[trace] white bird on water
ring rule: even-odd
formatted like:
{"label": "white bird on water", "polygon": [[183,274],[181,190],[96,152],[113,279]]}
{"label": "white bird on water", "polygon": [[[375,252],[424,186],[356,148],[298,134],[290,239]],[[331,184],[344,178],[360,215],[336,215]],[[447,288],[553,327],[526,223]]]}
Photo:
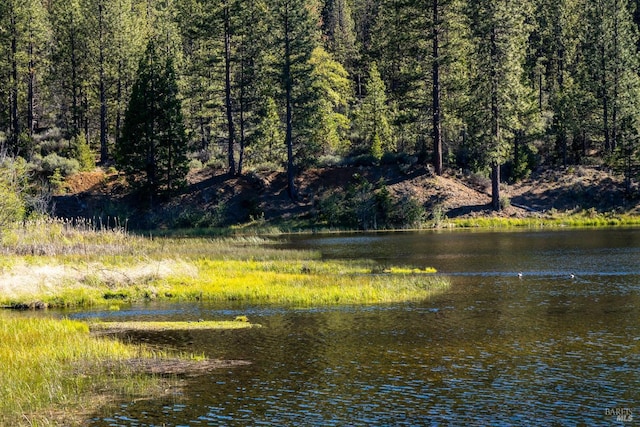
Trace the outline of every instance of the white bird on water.
{"label": "white bird on water", "polygon": [[520,280],[523,276],[522,272],[519,272],[518,274],[518,278],[520,278]]}

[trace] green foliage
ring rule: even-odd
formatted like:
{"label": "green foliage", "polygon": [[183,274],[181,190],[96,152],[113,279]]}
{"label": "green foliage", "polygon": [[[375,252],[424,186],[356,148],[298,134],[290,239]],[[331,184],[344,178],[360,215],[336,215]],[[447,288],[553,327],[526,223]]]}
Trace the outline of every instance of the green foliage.
{"label": "green foliage", "polygon": [[383,181],[373,184],[360,175],[354,175],[354,181],[348,187],[346,192],[330,191],[323,195],[318,202],[319,218],[330,226],[365,229],[388,229],[411,228],[419,227],[424,219],[424,209],[415,199],[405,196],[394,196]]}
{"label": "green foliage", "polygon": [[262,164],[270,164],[273,169],[280,169],[286,163],[286,148],[284,144],[284,134],[282,131],[280,118],[278,112],[278,108],[275,101],[272,97],[268,97],[258,112],[260,119],[252,135],[248,138],[246,150],[247,163],[252,166],[256,166]]}
{"label": "green foliage", "polygon": [[[213,167],[228,167],[228,154],[254,169],[290,170],[289,183],[293,185],[297,169],[319,164],[375,164],[396,151],[427,162],[433,140],[435,65],[439,68],[441,127],[447,166],[473,171],[501,170],[510,181],[525,177],[538,165],[604,164],[625,175],[629,191],[636,187],[639,139],[635,137],[640,121],[640,92],[637,3],[618,0],[536,0],[531,2],[450,0],[424,3],[416,0],[271,0],[239,1],[190,0],[178,1],[103,0],[9,0],[0,2],[0,98],[5,101],[0,112],[0,149],[26,158],[49,177],[58,169],[62,176],[92,167],[89,150],[75,138],[68,147],[63,139],[79,134],[94,148],[100,146],[100,160],[107,161],[108,149],[115,146],[117,161],[132,182],[159,191],[175,189],[184,181],[184,158],[192,148],[214,158]],[[153,124],[134,131],[131,120]],[[153,86],[159,92],[147,98],[139,94]],[[157,52],[144,52],[152,38]],[[44,136],[57,127],[58,137]],[[432,51],[435,38],[440,43],[438,52]],[[135,70],[143,62],[150,72]],[[169,56],[174,70],[164,69]],[[155,106],[143,104],[155,98]],[[65,156],[80,162],[77,167]]]}
{"label": "green foliage", "polygon": [[324,153],[347,153],[349,149],[348,132],[350,128],[350,121],[346,113],[349,102],[352,97],[352,91],[351,84],[346,71],[340,63],[332,59],[330,54],[320,47],[316,47],[313,51],[309,62],[312,68],[311,75],[312,83],[315,99],[315,115],[312,119],[314,125],[311,134],[311,144],[317,147],[317,151],[306,154],[316,156],[318,151]]}
{"label": "green foliage", "polygon": [[386,95],[386,89],[375,62],[370,68],[368,81],[365,86],[366,94],[362,101],[356,117],[355,126],[359,134],[363,141],[364,149],[379,160],[386,151],[395,151],[393,138],[389,121],[389,112]]}
{"label": "green foliage", "polygon": [[40,160],[40,171],[48,176],[53,175],[56,171],[64,177],[77,173],[80,169],[80,163],[75,158],[71,158],[62,157],[55,153],[51,153]]}
{"label": "green foliage", "polygon": [[59,168],[56,168],[53,173],[49,178],[49,182],[51,185],[54,192],[55,193],[60,193],[64,191],[64,185],[65,183],[64,178]]}
{"label": "green foliage", "polygon": [[5,159],[0,162],[0,234],[7,228],[24,219],[26,212],[26,207],[23,195],[24,186],[25,167],[24,162],[17,160]]}
{"label": "green foliage", "polygon": [[71,143],[73,158],[77,160],[79,164],[79,171],[92,171],[95,167],[95,159],[94,154],[91,149],[84,136],[85,135],[78,135],[71,140]]}
{"label": "green foliage", "polygon": [[162,49],[152,40],[148,45],[145,55],[139,66],[138,75],[125,117],[122,137],[116,147],[116,160],[132,182],[140,181],[143,175],[142,185],[153,194],[163,191],[171,191],[183,185],[188,169],[187,153],[189,148],[183,121],[182,108],[178,95],[177,78],[172,59],[162,54]]}

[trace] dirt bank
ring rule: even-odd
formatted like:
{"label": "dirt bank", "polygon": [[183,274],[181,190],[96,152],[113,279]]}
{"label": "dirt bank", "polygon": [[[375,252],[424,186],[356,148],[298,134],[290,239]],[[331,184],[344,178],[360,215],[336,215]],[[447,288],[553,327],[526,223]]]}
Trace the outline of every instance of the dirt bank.
{"label": "dirt bank", "polygon": [[397,166],[381,167],[341,167],[305,170],[296,178],[300,199],[293,203],[286,194],[286,174],[282,172],[251,172],[239,177],[231,177],[223,172],[206,168],[189,173],[187,187],[175,197],[155,200],[151,214],[144,195],[130,193],[122,176],[115,174],[108,175],[100,170],[74,175],[67,180],[67,193],[54,197],[54,214],[67,218],[123,217],[135,219],[145,215],[155,215],[155,224],[162,224],[164,219],[176,218],[189,213],[216,213],[224,205],[223,217],[215,219],[223,225],[237,224],[259,218],[265,222],[314,218],[316,202],[325,191],[346,188],[358,174],[372,182],[384,181],[393,194],[415,197],[429,213],[435,209],[450,218],[488,216],[525,217],[551,211],[563,212],[585,210],[640,214],[640,200],[637,184],[630,195],[626,192],[623,179],[596,168],[579,167],[560,170],[543,170],[532,174],[530,178],[511,185],[502,184],[502,195],[510,200],[511,204],[501,212],[493,212],[490,208],[490,183],[488,179],[449,172],[442,176],[435,176],[426,168],[419,167],[407,171]]}

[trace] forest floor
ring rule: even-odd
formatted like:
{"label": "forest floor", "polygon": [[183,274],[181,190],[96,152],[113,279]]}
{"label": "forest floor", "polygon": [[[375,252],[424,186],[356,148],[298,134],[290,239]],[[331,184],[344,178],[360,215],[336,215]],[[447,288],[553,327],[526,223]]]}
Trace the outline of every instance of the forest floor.
{"label": "forest floor", "polygon": [[[207,168],[190,172],[187,186],[179,195],[154,202],[155,224],[162,226],[163,220],[190,213],[216,212],[219,206],[224,206],[223,225],[242,224],[258,219],[266,224],[301,223],[312,221],[317,215],[317,200],[328,191],[342,191],[359,175],[374,184],[383,180],[392,194],[411,197],[422,203],[428,213],[436,210],[448,218],[476,218],[489,217],[524,218],[551,212],[564,213],[575,213],[583,211],[640,215],[640,192],[636,183],[629,197],[622,178],[601,169],[578,166],[560,170],[540,170],[532,173],[530,177],[516,183],[502,185],[502,196],[509,199],[510,205],[500,212],[491,211],[490,181],[484,178],[447,172],[442,176],[434,176],[427,168],[421,167],[406,170],[395,165],[383,167],[338,167],[306,170],[296,178],[300,199],[294,203],[288,196],[286,174],[282,172],[251,172],[238,177],[230,177],[224,172]],[[65,193],[54,197],[54,215],[65,218],[126,217],[133,219],[140,216],[144,205],[148,204],[140,194],[132,194],[121,175],[107,174],[100,169],[91,172],[78,174],[67,178]]]}

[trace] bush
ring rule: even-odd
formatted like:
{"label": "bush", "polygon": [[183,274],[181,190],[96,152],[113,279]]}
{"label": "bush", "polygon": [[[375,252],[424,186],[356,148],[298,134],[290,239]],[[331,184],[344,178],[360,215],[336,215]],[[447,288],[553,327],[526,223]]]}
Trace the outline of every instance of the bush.
{"label": "bush", "polygon": [[0,180],[0,229],[4,229],[12,224],[22,220],[25,214],[25,207],[24,202],[18,193],[9,185],[4,180]]}
{"label": "bush", "polygon": [[73,158],[78,162],[80,171],[92,171],[95,167],[95,158],[93,153],[83,134],[78,136],[74,137],[71,142]]}
{"label": "bush", "polygon": [[7,158],[0,160],[0,231],[11,225],[24,219],[26,212],[25,202],[23,196],[26,184],[26,163],[21,159],[16,160]]}
{"label": "bush", "polygon": [[68,176],[78,172],[80,169],[80,163],[75,159],[71,159],[59,156],[58,154],[52,153],[43,158],[40,163],[40,170],[48,175],[53,175],[57,169],[62,176]]}
{"label": "bush", "polygon": [[424,210],[420,203],[413,198],[408,196],[400,197],[393,195],[382,180],[374,185],[364,178],[356,174],[353,183],[347,187],[346,191],[338,190],[330,191],[321,196],[317,203],[319,218],[330,226],[365,229],[383,229],[417,227],[424,220]]}

